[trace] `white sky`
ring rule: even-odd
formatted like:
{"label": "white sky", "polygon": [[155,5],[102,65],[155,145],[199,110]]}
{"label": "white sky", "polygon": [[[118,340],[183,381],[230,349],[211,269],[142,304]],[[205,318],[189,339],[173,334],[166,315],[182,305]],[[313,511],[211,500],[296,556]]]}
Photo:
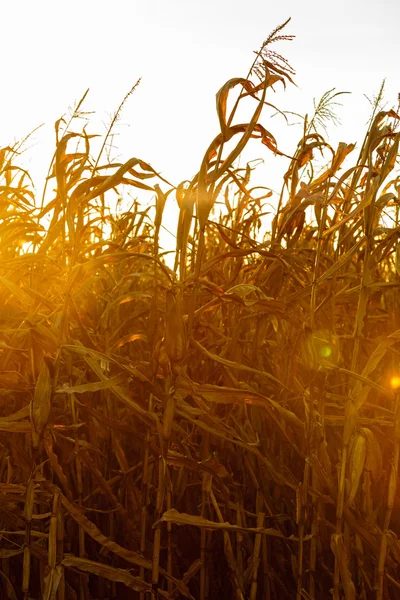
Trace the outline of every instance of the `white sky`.
{"label": "white sky", "polygon": [[[283,94],[280,86],[266,98],[281,108],[301,113],[312,112],[312,100],[333,87],[338,91],[352,91],[352,96],[342,96],[343,108],[339,109],[342,126],[328,129],[331,143],[360,141],[371,109],[363,94],[374,96],[385,76],[388,108],[397,106],[397,95],[400,91],[400,38],[398,32],[400,0],[338,0],[331,2],[289,0],[275,3],[259,0],[109,0],[68,0],[13,0],[2,4],[2,46],[0,110],[0,147],[12,143],[43,122],[46,126],[34,136],[35,146],[25,156],[34,177],[41,177],[54,149],[54,122],[90,87],[85,110],[95,110],[100,119],[98,133],[104,132],[103,120],[116,109],[124,95],[138,78],[142,77],[141,85],[127,103],[118,130],[118,153],[123,160],[135,156],[148,162],[175,185],[197,173],[205,149],[219,131],[215,107],[215,93],[231,77],[245,76],[254,58],[253,53],[274,28],[291,16],[285,33],[297,35],[294,41],[281,43],[274,48],[285,56],[296,70],[295,80],[300,89],[290,87]],[[288,128],[281,117],[272,118],[265,112],[260,122],[277,137],[279,148],[290,155],[300,134],[299,128]],[[276,158],[259,169],[264,185],[275,187],[278,173],[285,170],[282,159]],[[254,140],[248,157],[268,157],[268,151]]]}

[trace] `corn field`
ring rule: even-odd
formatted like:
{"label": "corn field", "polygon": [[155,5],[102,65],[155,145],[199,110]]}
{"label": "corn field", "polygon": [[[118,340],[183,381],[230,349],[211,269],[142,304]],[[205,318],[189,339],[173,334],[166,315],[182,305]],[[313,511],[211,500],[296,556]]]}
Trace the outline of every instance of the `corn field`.
{"label": "corn field", "polygon": [[[264,41],[247,76],[228,80],[215,95],[220,130],[208,147],[196,176],[174,187],[145,161],[134,157],[121,164],[105,158],[113,122],[95,159],[92,154],[93,136],[78,124],[85,96],[70,119],[56,122],[56,146],[42,198],[38,197],[28,172],[19,165],[19,145],[0,149],[0,598],[15,600],[233,599],[238,600],[400,599],[400,491],[398,483],[400,446],[400,195],[398,109],[381,111],[377,100],[362,144],[341,143],[333,149],[325,138],[323,123],[335,118],[331,107],[338,94],[326,93],[312,118],[304,118],[303,134],[292,155],[284,154],[275,138],[261,122],[267,123],[271,87],[293,85],[294,71],[272,44],[292,40],[283,31],[286,21]],[[252,165],[239,168],[237,160],[249,142],[256,150],[260,142],[273,154],[286,156],[288,166],[270,227],[262,232],[271,190],[251,185]],[[159,237],[169,202],[179,205],[174,264],[169,265]],[[253,102],[253,114],[246,123],[235,123],[237,108],[244,100]],[[317,173],[316,160],[322,156],[324,165]],[[141,195],[154,199],[146,208]],[[129,205],[126,194],[137,194]]]}

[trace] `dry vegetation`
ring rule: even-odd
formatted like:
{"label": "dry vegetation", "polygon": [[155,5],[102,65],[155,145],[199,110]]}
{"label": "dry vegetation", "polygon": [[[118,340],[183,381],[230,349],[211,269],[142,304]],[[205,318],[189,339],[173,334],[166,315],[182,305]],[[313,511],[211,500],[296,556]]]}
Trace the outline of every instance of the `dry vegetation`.
{"label": "dry vegetation", "polygon": [[[333,94],[325,95],[290,160],[272,229],[260,240],[260,219],[270,192],[251,188],[251,168],[238,169],[235,162],[250,138],[258,138],[273,153],[279,152],[274,138],[258,121],[271,86],[292,82],[293,70],[274,50],[274,42],[287,39],[280,26],[263,44],[247,77],[229,80],[216,95],[220,132],[207,150],[197,176],[173,188],[145,162],[134,158],[120,165],[91,157],[91,136],[74,126],[82,108],[80,102],[70,123],[57,122],[57,144],[42,205],[35,197],[28,173],[18,167],[17,147],[0,150],[0,327],[0,597],[61,600],[175,598],[210,599],[365,599],[400,598],[400,493],[397,485],[400,447],[400,321],[399,176],[396,172],[400,136],[396,112],[375,110],[360,151],[344,143],[333,150],[320,132],[322,122],[331,116]],[[159,242],[164,206],[175,197],[180,207],[175,269],[167,268]],[[137,202],[118,215],[107,210],[107,203],[129,187],[156,198],[153,212]],[[235,109],[246,95],[254,101],[254,114],[247,124],[234,124]],[[314,153],[324,152],[326,168],[314,176]],[[227,97],[240,91],[235,105],[227,112]],[[225,206],[218,219],[213,208],[217,201]]]}

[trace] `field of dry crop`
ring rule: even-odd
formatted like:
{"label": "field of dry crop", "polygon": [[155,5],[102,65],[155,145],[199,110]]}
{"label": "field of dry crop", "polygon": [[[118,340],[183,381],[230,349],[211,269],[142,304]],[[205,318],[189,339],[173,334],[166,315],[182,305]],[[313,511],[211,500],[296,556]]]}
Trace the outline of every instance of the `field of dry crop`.
{"label": "field of dry crop", "polygon": [[[220,130],[206,151],[197,176],[174,187],[142,160],[133,158],[121,165],[105,160],[107,140],[97,158],[92,158],[92,136],[78,125],[84,97],[70,120],[56,123],[56,146],[43,199],[36,197],[29,174],[19,166],[18,147],[0,149],[0,597],[13,600],[216,599],[255,600],[400,599],[400,491],[398,487],[400,442],[400,198],[398,109],[382,111],[377,98],[364,141],[330,147],[323,129],[334,116],[332,107],[338,94],[325,93],[312,118],[304,119],[304,134],[290,157],[271,228],[260,237],[260,230],[271,192],[251,185],[251,166],[237,168],[237,160],[249,141],[257,151],[257,140],[274,154],[282,151],[260,116],[273,86],[291,85],[295,72],[275,50],[276,43],[290,40],[283,24],[263,44],[247,76],[228,81],[216,94]],[[179,204],[174,268],[168,267],[159,240],[166,203]],[[118,213],[107,208],[128,189],[137,196],[152,194],[153,208],[145,208],[138,198]],[[237,105],[251,97],[254,113],[247,123],[235,123]],[[323,151],[323,168],[317,172],[315,161]]]}

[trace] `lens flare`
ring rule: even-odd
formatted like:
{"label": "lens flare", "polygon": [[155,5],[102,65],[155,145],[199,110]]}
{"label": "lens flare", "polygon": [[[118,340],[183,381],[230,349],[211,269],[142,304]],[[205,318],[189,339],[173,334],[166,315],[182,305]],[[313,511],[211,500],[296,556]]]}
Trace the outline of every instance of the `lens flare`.
{"label": "lens flare", "polygon": [[399,389],[400,387],[400,375],[395,375],[397,376],[393,376],[390,381],[391,385],[391,387],[395,389]]}
{"label": "lens flare", "polygon": [[332,352],[332,350],[330,346],[323,346],[320,351],[322,359],[323,358],[327,358],[331,356]]}

